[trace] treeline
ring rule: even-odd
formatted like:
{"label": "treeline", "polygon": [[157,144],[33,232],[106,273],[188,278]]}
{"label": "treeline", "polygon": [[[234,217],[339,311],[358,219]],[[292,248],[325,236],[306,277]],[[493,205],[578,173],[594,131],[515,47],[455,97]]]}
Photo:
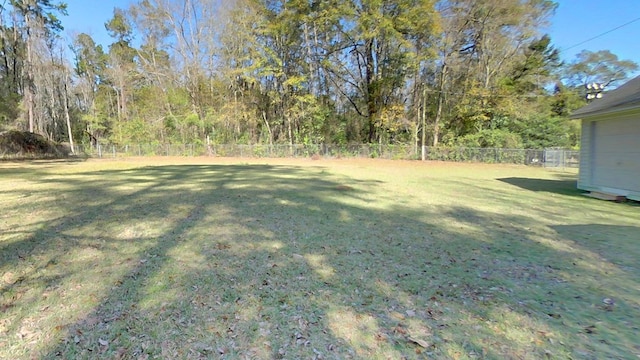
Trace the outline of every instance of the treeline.
{"label": "treeline", "polygon": [[579,137],[577,124],[567,119],[568,113],[585,103],[585,84],[596,82],[612,88],[638,69],[634,62],[621,60],[608,51],[582,52],[572,63],[562,63],[550,37],[541,33],[557,5],[549,0],[233,0],[143,0],[132,3],[128,9],[115,9],[105,28],[114,41],[105,49],[86,34],[78,34],[67,44],[60,36],[67,6],[52,0],[13,0],[0,6],[0,129],[16,128],[37,132],[55,141],[106,142],[117,144],[147,143],[330,144],[369,143],[441,144],[486,147],[532,148],[576,146]]}

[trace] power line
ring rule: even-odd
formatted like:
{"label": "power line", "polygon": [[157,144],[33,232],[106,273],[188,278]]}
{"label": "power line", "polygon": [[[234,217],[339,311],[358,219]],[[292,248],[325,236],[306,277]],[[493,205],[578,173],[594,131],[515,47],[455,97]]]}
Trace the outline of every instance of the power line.
{"label": "power line", "polygon": [[580,42],[569,47],[561,49],[559,52],[563,52],[581,45],[593,40],[601,37],[619,29],[631,24],[640,20],[640,16],[628,22],[611,29],[597,35],[586,40]]}

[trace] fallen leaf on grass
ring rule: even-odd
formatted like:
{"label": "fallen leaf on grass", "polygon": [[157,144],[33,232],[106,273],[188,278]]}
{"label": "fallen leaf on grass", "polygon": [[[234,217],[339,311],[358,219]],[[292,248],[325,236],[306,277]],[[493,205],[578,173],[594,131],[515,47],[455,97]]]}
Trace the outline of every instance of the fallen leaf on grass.
{"label": "fallen leaf on grass", "polygon": [[431,345],[426,341],[421,339],[410,337],[406,338],[411,342],[417,344],[425,349],[430,347]]}
{"label": "fallen leaf on grass", "polygon": [[11,285],[12,285],[17,281],[17,277],[11,272],[6,272],[3,276],[2,278],[5,283]]}
{"label": "fallen leaf on grass", "polygon": [[24,328],[20,330],[18,334],[17,334],[20,339],[29,339],[35,336],[37,334],[34,332]]}
{"label": "fallen leaf on grass", "polygon": [[406,334],[406,329],[404,329],[402,324],[398,324],[393,330],[394,333],[405,334]]}
{"label": "fallen leaf on grass", "polygon": [[405,318],[406,317],[402,314],[396,311],[394,311],[390,313],[390,316],[397,320],[404,320]]}
{"label": "fallen leaf on grass", "polygon": [[549,338],[553,336],[553,333],[551,332],[546,331],[542,330],[538,330],[538,334],[542,336],[542,337]]}
{"label": "fallen leaf on grass", "polygon": [[86,326],[90,328],[92,328],[98,324],[99,322],[100,324],[100,320],[98,317],[94,316],[89,316],[85,321]]}
{"label": "fallen leaf on grass", "polygon": [[123,347],[119,347],[121,348],[118,348],[115,355],[115,359],[125,359],[127,356],[127,349]]}
{"label": "fallen leaf on grass", "polygon": [[388,340],[388,336],[386,334],[378,332],[378,333],[375,334],[375,340],[380,342],[384,342]]}
{"label": "fallen leaf on grass", "polygon": [[201,342],[198,342],[193,345],[194,350],[195,350],[202,353],[210,352],[214,350],[213,347]]}
{"label": "fallen leaf on grass", "polygon": [[224,243],[217,243],[216,245],[216,249],[219,250],[226,250],[231,248],[231,245]]}
{"label": "fallen leaf on grass", "polygon": [[584,328],[585,333],[591,334],[596,332],[596,326],[594,325],[590,325]]}
{"label": "fallen leaf on grass", "polygon": [[610,298],[606,298],[601,301],[605,304],[602,308],[607,311],[612,311],[614,307],[615,303],[616,302],[612,299]]}

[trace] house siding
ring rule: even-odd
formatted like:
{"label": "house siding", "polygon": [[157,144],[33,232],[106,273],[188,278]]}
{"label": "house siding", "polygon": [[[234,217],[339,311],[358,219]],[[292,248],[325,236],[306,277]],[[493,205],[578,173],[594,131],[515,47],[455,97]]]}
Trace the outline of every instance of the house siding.
{"label": "house siding", "polygon": [[588,120],[582,120],[581,129],[581,134],[580,161],[578,183],[578,188],[584,190],[589,190],[589,187],[592,185],[590,180],[591,176],[591,163],[592,141],[592,134],[591,127],[593,122]]}
{"label": "house siding", "polygon": [[581,165],[578,186],[582,190],[602,191],[634,198],[640,196],[640,111],[621,114],[593,117],[584,121],[582,126],[583,134],[581,144]]}

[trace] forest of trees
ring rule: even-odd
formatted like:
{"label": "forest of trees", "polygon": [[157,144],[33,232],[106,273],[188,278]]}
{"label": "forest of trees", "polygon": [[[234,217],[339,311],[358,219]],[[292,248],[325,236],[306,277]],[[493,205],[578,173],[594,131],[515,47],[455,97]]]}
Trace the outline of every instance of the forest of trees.
{"label": "forest of trees", "polygon": [[535,148],[576,146],[579,136],[578,123],[567,119],[571,111],[585,104],[585,84],[596,82],[613,89],[639,68],[634,62],[620,59],[609,51],[581,52],[573,61],[563,63],[550,37],[542,33],[557,5],[551,0],[169,0],[139,0],[126,9],[114,9],[112,18],[104,25],[113,41],[105,48],[83,32],[68,41],[61,37],[67,6],[55,0],[11,0],[0,5],[0,131],[10,129],[28,130],[58,142],[132,144],[148,143],[301,144],[396,143],[435,146],[439,144],[484,147]]}

